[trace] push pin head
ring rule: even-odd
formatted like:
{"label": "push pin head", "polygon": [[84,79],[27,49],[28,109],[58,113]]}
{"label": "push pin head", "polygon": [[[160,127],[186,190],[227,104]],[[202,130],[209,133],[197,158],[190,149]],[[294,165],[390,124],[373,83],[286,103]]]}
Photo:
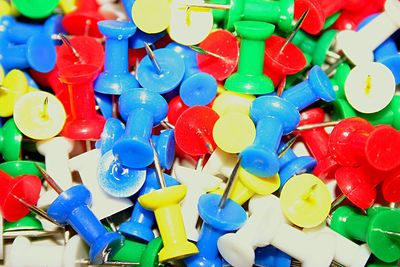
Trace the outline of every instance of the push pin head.
{"label": "push pin head", "polygon": [[23,137],[21,132],[16,125],[14,119],[10,118],[0,129],[0,151],[2,154],[4,160],[8,161],[12,161],[17,160],[21,158],[21,151],[22,141]]}
{"label": "push pin head", "polygon": [[60,0],[51,0],[47,1],[35,0],[29,1],[19,0],[15,0],[17,1],[13,1],[13,4],[20,13],[27,17],[34,19],[39,19],[47,17],[53,12],[58,5],[59,1]]}

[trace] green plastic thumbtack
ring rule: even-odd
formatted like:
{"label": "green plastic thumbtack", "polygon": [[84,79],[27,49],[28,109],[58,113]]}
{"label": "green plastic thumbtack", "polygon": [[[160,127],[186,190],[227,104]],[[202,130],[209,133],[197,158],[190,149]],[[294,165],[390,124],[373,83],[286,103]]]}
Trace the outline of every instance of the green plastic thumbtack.
{"label": "green plastic thumbtack", "polygon": [[263,74],[264,58],[265,40],[274,33],[275,26],[269,23],[253,21],[241,21],[234,24],[237,33],[241,38],[240,52],[239,57],[238,72],[235,73],[228,78],[225,83],[225,88],[230,91],[247,94],[266,94],[274,91],[274,86],[270,78]]}
{"label": "green plastic thumbtack", "polygon": [[55,9],[58,5],[60,0],[13,0],[12,2],[13,4],[20,13],[25,16],[34,19],[38,19],[47,17],[52,14]]}

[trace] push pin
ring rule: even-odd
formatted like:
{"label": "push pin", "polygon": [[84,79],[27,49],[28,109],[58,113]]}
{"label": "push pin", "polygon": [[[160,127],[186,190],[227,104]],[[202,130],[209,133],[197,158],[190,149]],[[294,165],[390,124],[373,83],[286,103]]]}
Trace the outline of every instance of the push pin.
{"label": "push pin", "polygon": [[[134,35],[136,28],[132,23],[112,20],[102,21],[98,23],[99,30],[106,36],[105,66],[104,70],[95,81],[94,88],[96,92],[106,94],[119,95],[124,91],[129,89],[138,87],[138,83],[133,75],[129,73],[128,66],[128,38]],[[114,59],[118,56],[118,60]]]}
{"label": "push pin", "polygon": [[167,115],[168,123],[174,128],[178,119],[184,111],[185,111],[190,108],[189,107],[183,103],[182,98],[181,100],[180,96],[176,96],[170,100],[168,104],[168,111]]}
{"label": "push pin", "polygon": [[244,209],[238,204],[228,198],[232,186],[240,164],[240,159],[230,177],[226,188],[222,196],[214,194],[209,194],[201,196],[199,200],[198,207],[199,213],[203,221],[202,227],[200,231],[199,239],[197,242],[197,246],[199,249],[199,254],[185,259],[184,262],[188,267],[195,266],[203,266],[207,265],[222,266],[222,258],[219,256],[217,244],[218,239],[226,233],[237,230],[244,224],[247,219],[247,215]]}
{"label": "push pin", "polygon": [[25,16],[32,19],[39,19],[47,17],[53,13],[53,12],[56,8],[58,6],[59,0],[52,0],[44,1],[36,0],[27,2],[22,0],[15,0],[17,1],[13,1],[13,4],[18,11]]}
{"label": "push pin", "polygon": [[[236,38],[233,34],[225,30],[217,29],[211,32],[199,45],[200,50],[195,48],[195,51],[198,52],[197,57],[197,61],[199,70],[212,75],[217,81],[223,81],[231,75],[237,67],[239,59],[239,44]],[[193,46],[190,47],[193,49]]]}
{"label": "push pin", "polygon": [[237,160],[237,156],[232,154],[227,153],[218,148],[216,148],[212,154],[210,156],[203,168],[203,172],[210,174],[215,176],[222,175],[225,177],[229,177],[232,172],[234,167],[236,164]]}
{"label": "push pin", "polygon": [[274,89],[273,83],[268,77],[263,74],[263,70],[265,49],[265,40],[272,35],[275,28],[275,26],[269,23],[252,21],[240,21],[235,24],[235,28],[238,34],[242,38],[241,40],[239,58],[238,72],[231,75],[225,82],[225,88],[230,91],[247,94],[266,94],[271,93]]}
{"label": "push pin", "polygon": [[276,248],[271,245],[267,246],[258,248],[255,251],[255,260],[254,262],[256,266],[263,267],[273,266],[286,267],[293,266],[292,264],[291,266],[292,260],[290,256]]}
{"label": "push pin", "polygon": [[[373,51],[384,41],[400,28],[400,22],[398,14],[400,13],[400,3],[396,0],[386,0],[385,5],[385,10],[369,23],[357,32],[349,30],[342,31],[338,33],[336,43],[338,48],[342,50],[346,57],[356,65],[372,62],[374,58]],[[374,39],[369,37],[374,36]],[[385,29],[384,31],[379,29]]]}
{"label": "push pin", "polygon": [[194,244],[187,241],[186,233],[184,228],[184,224],[179,203],[185,196],[187,190],[185,185],[179,185],[168,187],[166,187],[166,183],[155,148],[152,145],[154,156],[154,160],[156,171],[156,175],[160,185],[160,189],[151,192],[141,196],[138,198],[138,202],[146,209],[153,210],[164,245],[163,249],[159,252],[159,258],[160,262],[187,257],[194,254],[198,253],[198,249]]}
{"label": "push pin", "polygon": [[71,114],[68,114],[67,120],[61,134],[66,137],[76,140],[98,139],[99,138],[105,123],[105,119],[96,112],[93,88],[93,82],[98,73],[98,67],[94,65],[80,64],[82,65],[73,65],[59,70],[60,78],[63,83],[67,84],[68,88],[69,98],[71,110]]}
{"label": "push pin", "polygon": [[172,49],[176,53],[182,58],[185,64],[185,73],[179,90],[179,94],[183,102],[188,106],[200,106],[207,105],[212,102],[215,97],[217,93],[217,82],[215,78],[209,74],[199,71],[198,64],[196,58],[196,52],[190,48],[176,43],[169,43],[166,48]]}
{"label": "push pin", "polygon": [[137,27],[141,30],[146,33],[151,34],[159,33],[167,29],[170,23],[171,17],[171,10],[170,3],[166,0],[161,1],[153,0],[149,1],[139,0],[137,1],[133,1],[132,0],[130,4],[127,0],[125,4],[126,9],[131,16],[131,18]]}
{"label": "push pin", "polygon": [[[95,264],[101,264],[114,254],[123,244],[124,238],[120,234],[113,232],[107,232],[104,227],[89,208],[88,205],[91,201],[91,195],[84,185],[76,185],[64,191],[59,186],[48,174],[47,172],[37,165],[44,178],[48,183],[59,195],[55,201],[50,206],[47,212],[49,216],[62,225],[71,225],[74,229],[90,247],[89,256],[91,262]],[[90,224],[90,228],[86,227]]]}
{"label": "push pin", "polygon": [[169,49],[164,48],[153,51],[150,46],[146,46],[148,55],[142,59],[137,69],[137,77],[140,84],[143,87],[160,94],[164,94],[170,92],[176,88],[182,80],[185,72],[185,65],[181,57]]}
{"label": "push pin", "polygon": [[213,128],[213,138],[220,149],[229,153],[239,153],[244,149],[253,143],[256,135],[256,130],[253,122],[249,116],[249,112],[251,104],[255,97],[251,95],[245,95],[227,91],[218,95],[213,102],[212,108],[217,112],[220,117],[216,122]]}
{"label": "push pin", "polygon": [[0,151],[4,160],[9,161],[13,161],[17,160],[21,158],[21,151],[23,135],[17,127],[13,118],[10,118],[0,129],[0,140],[2,140],[0,143]]}
{"label": "push pin", "polygon": [[171,18],[169,25],[167,29],[170,37],[174,41],[183,45],[194,45],[198,44],[204,40],[208,35],[211,31],[213,26],[213,20],[212,11],[210,8],[202,7],[198,7],[195,5],[208,5],[202,1],[194,1],[191,3],[186,3],[180,0],[175,0],[171,2]]}

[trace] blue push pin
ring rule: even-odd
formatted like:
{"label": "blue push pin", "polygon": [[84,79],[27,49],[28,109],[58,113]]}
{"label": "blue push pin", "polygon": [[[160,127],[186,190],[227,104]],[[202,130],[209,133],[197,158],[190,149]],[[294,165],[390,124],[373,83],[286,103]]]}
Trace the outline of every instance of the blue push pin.
{"label": "blue push pin", "polygon": [[[34,35],[30,38],[26,44],[18,45],[10,45],[0,46],[0,63],[5,69],[9,70],[15,68],[20,69],[31,68],[39,72],[45,73],[50,71],[54,68],[56,61],[56,51],[55,47],[51,38],[42,33]],[[4,42],[3,38],[1,38],[0,42]]]}
{"label": "blue push pin", "polygon": [[9,20],[6,27],[7,37],[10,42],[14,44],[24,44],[33,36],[37,34],[44,33],[49,39],[55,34],[63,33],[64,31],[62,24],[63,16],[59,15],[53,15],[47,19],[43,25],[27,23],[20,22],[16,21],[12,16],[5,16],[1,18],[4,20]]}
{"label": "blue push pin", "polygon": [[291,266],[292,258],[288,255],[280,250],[270,245],[269,246],[257,248],[255,251],[255,265],[261,267],[289,267]]}
{"label": "blue push pin", "polygon": [[142,59],[137,68],[137,77],[141,86],[151,91],[163,94],[170,92],[178,86],[182,80],[185,72],[185,64],[178,54],[166,48],[159,49],[152,51],[149,44],[145,43],[146,52],[149,54]]}
{"label": "blue push pin", "polygon": [[74,186],[65,191],[63,191],[55,181],[50,177],[46,171],[36,164],[43,177],[48,183],[59,195],[50,206],[47,211],[48,215],[61,225],[70,225],[82,238],[90,247],[89,255],[90,261],[94,264],[101,264],[103,263],[123,246],[124,241],[124,237],[118,233],[114,232],[108,232],[88,207],[92,203],[91,194],[85,186],[81,185]]}
{"label": "blue push pin", "polygon": [[128,59],[128,38],[134,34],[136,30],[136,26],[129,22],[110,20],[107,20],[98,22],[99,31],[106,37],[105,52],[105,60],[104,71],[99,75],[94,84],[94,90],[100,93],[107,94],[120,95],[125,90],[138,87],[138,83],[133,75],[129,72]]}
{"label": "blue push pin", "polygon": [[175,144],[174,131],[171,129],[167,129],[160,133],[160,135],[152,135],[152,140],[155,146],[155,149],[158,155],[160,163],[162,168],[167,170],[171,169],[175,156]]}
{"label": "blue push pin", "polygon": [[105,155],[104,154],[112,149],[116,141],[120,138],[121,138],[125,131],[125,125],[119,120],[115,118],[110,118],[108,119],[107,119],[103,129],[103,131],[98,141],[96,141],[96,148],[101,150],[101,155]]}
{"label": "blue push pin", "polygon": [[181,45],[173,42],[167,45],[166,47],[172,50],[176,53],[181,56],[185,64],[185,74],[183,80],[181,84],[179,93],[182,100],[187,106],[208,105],[215,97],[217,93],[218,84],[214,77],[209,74],[200,71],[198,67],[197,60],[197,52],[186,46]]}
{"label": "blue push pin", "polygon": [[[396,85],[400,84],[400,74],[398,70],[400,69],[400,56],[397,47],[395,39],[392,37],[390,37],[374,50],[374,55],[375,61],[383,64],[390,69],[395,79]],[[379,14],[374,14],[367,17],[357,26],[357,30],[361,29],[365,26]]]}
{"label": "blue push pin", "polygon": [[322,100],[328,102],[335,100],[336,98],[333,87],[328,77],[319,66],[315,66],[309,71],[308,79],[288,89],[283,91],[281,97],[295,105],[298,111],[302,110],[318,100]]}
{"label": "blue push pin", "polygon": [[126,128],[124,136],[119,139],[115,144],[113,148],[113,153],[121,162],[124,166],[132,168],[145,168],[153,162],[154,153],[151,145],[149,142],[153,126],[160,123],[166,116],[168,108],[168,105],[164,98],[159,94],[152,91],[141,88],[134,88],[123,92],[119,99],[119,107],[121,116],[126,122]]}
{"label": "blue push pin", "polygon": [[[314,168],[317,162],[313,157],[307,156],[302,156],[298,157],[291,148],[288,148],[284,154],[279,158],[280,168],[279,175],[281,183],[280,188],[282,188],[289,179],[294,176],[299,174],[311,172]],[[282,142],[278,150],[285,147],[287,145]]]}
{"label": "blue push pin", "polygon": [[247,215],[244,209],[237,203],[229,199],[225,199],[225,204],[221,209],[220,204],[222,196],[215,194],[208,194],[200,197],[198,205],[199,214],[203,220],[202,226],[197,244],[196,244],[200,252],[196,255],[185,259],[184,262],[188,267],[201,266],[222,266],[222,259],[218,252],[217,243],[218,239],[225,234],[237,230],[244,224],[247,219]]}
{"label": "blue push pin", "polygon": [[95,98],[96,102],[99,107],[102,114],[106,119],[113,117],[113,105],[112,101],[113,99],[111,95],[95,92]]}
{"label": "blue push pin", "polygon": [[[154,212],[143,208],[138,201],[136,202],[131,217],[128,221],[121,224],[118,231],[127,237],[136,239],[142,241],[149,242],[155,238],[152,228],[155,221]],[[144,185],[139,192],[138,197],[149,193],[156,190],[160,189],[160,185],[158,180],[156,174],[155,170],[151,169],[147,169],[146,180]],[[179,185],[179,182],[167,174],[163,174],[165,179],[167,187],[172,186]]]}
{"label": "blue push pin", "polygon": [[[136,33],[131,37],[129,39],[129,47],[133,49],[137,49],[144,48],[144,43],[153,44],[160,39],[166,35],[166,31],[161,32],[156,34],[149,34],[145,33],[139,29],[137,29]],[[134,23],[132,17],[132,7],[135,1],[133,0],[122,0],[123,5],[130,22]]]}
{"label": "blue push pin", "polygon": [[34,80],[28,73],[24,71],[25,72],[23,72],[27,80],[28,86],[33,88],[40,89],[38,85]]}

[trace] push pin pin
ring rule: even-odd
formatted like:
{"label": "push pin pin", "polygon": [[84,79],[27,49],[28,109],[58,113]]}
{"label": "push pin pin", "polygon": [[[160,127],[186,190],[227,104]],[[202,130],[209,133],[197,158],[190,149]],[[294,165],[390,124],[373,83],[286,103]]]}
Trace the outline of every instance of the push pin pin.
{"label": "push pin pin", "polygon": [[152,49],[148,43],[146,42],[144,42],[145,46],[145,49],[147,54],[150,58],[153,65],[156,69],[159,75],[160,74],[162,73],[162,70],[154,53]]}
{"label": "push pin pin", "polygon": [[[84,185],[77,185],[70,188],[65,191],[59,186],[49,174],[38,165],[36,165],[43,177],[47,182],[59,195],[55,201],[50,206],[47,212],[49,216],[60,224],[65,225],[69,224],[85,241],[90,246],[89,257],[91,262],[95,264],[100,264],[108,260],[106,259],[111,256],[123,245],[124,237],[117,233],[113,232],[108,232],[89,208],[87,204],[91,202],[91,195]],[[90,228],[86,227],[90,224]]]}
{"label": "push pin pin", "polygon": [[159,258],[160,262],[187,257],[194,254],[198,253],[198,248],[187,240],[183,219],[179,203],[185,196],[187,190],[185,185],[179,185],[167,187],[157,153],[151,140],[150,141],[154,154],[154,162],[156,170],[156,173],[161,189],[149,193],[141,196],[137,199],[143,207],[153,211],[156,218],[160,233],[165,247],[159,252]]}
{"label": "push pin pin", "polygon": [[80,56],[78,52],[66,37],[61,33],[58,34],[58,35],[63,43],[70,51],[76,58],[81,64],[85,64],[85,63]]}

